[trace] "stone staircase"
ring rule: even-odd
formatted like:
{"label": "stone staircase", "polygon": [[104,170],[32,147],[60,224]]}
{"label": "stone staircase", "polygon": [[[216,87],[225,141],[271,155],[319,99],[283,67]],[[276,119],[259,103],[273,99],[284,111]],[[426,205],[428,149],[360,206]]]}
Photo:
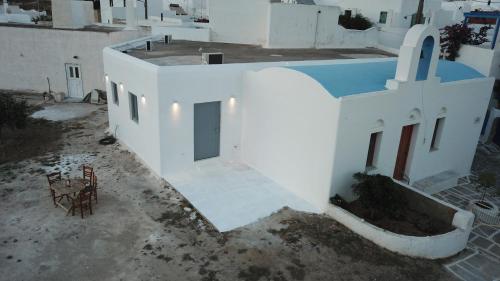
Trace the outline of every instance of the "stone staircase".
{"label": "stone staircase", "polygon": [[432,176],[431,176],[415,182],[412,186],[429,194],[434,194],[452,187],[456,186],[458,179],[460,176],[459,174],[453,171],[445,171]]}

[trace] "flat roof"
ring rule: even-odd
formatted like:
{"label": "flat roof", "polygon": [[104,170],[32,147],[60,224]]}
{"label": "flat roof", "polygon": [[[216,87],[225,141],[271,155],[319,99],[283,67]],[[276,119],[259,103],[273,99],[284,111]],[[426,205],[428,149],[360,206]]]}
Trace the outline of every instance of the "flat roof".
{"label": "flat roof", "polygon": [[[397,59],[374,62],[362,62],[343,63],[324,65],[290,66],[285,68],[292,69],[303,73],[318,81],[333,97],[339,97],[386,90],[386,81],[395,78],[397,63]],[[480,78],[486,77],[474,69],[462,63],[451,61],[439,60],[436,75],[441,78],[441,83]]]}
{"label": "flat roof", "polygon": [[393,57],[396,55],[374,48],[346,49],[268,49],[253,45],[225,43],[174,40],[170,44],[166,45],[162,42],[157,41],[152,43],[152,51],[146,51],[144,47],[128,49],[126,53],[137,58],[141,59],[160,66],[185,65],[195,65],[202,64],[201,57],[202,53],[220,52],[224,53],[224,64],[237,63],[271,62],[286,61],[321,60],[360,58],[380,58]]}
{"label": "flat roof", "polygon": [[30,24],[16,23],[12,23],[8,22],[10,23],[0,23],[0,26],[20,28],[46,29],[55,30],[81,31],[96,32],[108,33],[121,31],[124,29],[121,27],[115,27],[95,25],[91,25],[80,28],[72,29],[74,28],[55,28],[51,25],[41,24]]}

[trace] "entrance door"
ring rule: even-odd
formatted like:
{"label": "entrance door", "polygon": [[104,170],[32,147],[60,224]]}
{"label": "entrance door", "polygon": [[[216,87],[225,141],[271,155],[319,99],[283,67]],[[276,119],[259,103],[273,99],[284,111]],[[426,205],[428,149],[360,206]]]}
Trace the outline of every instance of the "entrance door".
{"label": "entrance door", "polygon": [[82,79],[80,65],[76,64],[66,64],[66,74],[67,78],[68,94],[69,97],[80,98],[84,98],[83,94]]}
{"label": "entrance door", "polygon": [[403,180],[406,170],[406,166],[410,149],[411,142],[414,128],[414,125],[403,126],[402,130],[399,147],[396,161],[394,173],[393,178],[397,180]]}
{"label": "entrance door", "polygon": [[195,161],[219,156],[220,150],[220,102],[211,102],[207,103],[202,103],[194,104],[194,159]]}

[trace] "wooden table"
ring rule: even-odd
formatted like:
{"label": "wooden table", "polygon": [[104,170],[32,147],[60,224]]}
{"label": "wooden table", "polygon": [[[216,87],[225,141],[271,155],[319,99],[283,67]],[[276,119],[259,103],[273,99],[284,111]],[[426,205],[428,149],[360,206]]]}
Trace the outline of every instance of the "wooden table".
{"label": "wooden table", "polygon": [[55,200],[56,197],[66,197],[71,201],[76,199],[80,191],[81,191],[85,188],[88,181],[81,178],[73,178],[69,180],[68,184],[68,179],[64,179],[54,182],[50,187],[53,192],[53,199],[55,205],[60,207],[65,210],[67,215],[73,208],[73,201],[69,208],[60,203],[60,200],[58,201]]}

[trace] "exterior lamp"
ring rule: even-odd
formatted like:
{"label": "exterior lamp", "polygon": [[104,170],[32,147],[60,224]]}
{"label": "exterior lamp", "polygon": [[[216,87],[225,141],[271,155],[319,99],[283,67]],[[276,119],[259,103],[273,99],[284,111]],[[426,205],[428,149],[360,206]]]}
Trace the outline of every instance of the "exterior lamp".
{"label": "exterior lamp", "polygon": [[146,103],[146,99],[144,95],[143,96],[142,94],[141,99],[142,104],[145,104]]}
{"label": "exterior lamp", "polygon": [[106,73],[105,75],[104,78],[105,76],[105,81],[108,82],[109,81],[109,77]]}
{"label": "exterior lamp", "polygon": [[124,86],[122,82],[119,83],[119,84],[121,92],[123,92],[124,88]]}

